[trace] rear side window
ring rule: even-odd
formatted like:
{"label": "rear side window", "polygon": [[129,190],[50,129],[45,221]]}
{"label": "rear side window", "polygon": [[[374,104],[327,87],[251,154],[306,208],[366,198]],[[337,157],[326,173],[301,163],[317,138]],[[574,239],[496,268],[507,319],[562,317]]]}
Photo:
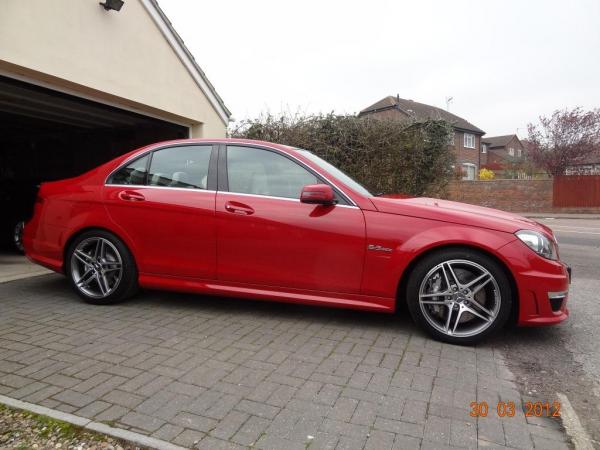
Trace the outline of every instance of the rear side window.
{"label": "rear side window", "polygon": [[147,169],[149,156],[147,155],[134,161],[113,174],[108,181],[108,184],[133,185],[144,185],[146,181]]}
{"label": "rear side window", "polygon": [[[186,188],[206,189],[211,151],[213,147],[209,145],[201,146],[195,145],[193,146],[183,146],[171,147],[154,151],[150,154],[136,160],[114,173],[108,180],[108,184],[131,185],[143,185]],[[151,156],[150,167],[148,171],[148,161]]]}
{"label": "rear side window", "polygon": [[148,176],[148,185],[187,188],[206,189],[211,151],[213,146],[179,146],[158,150],[153,153]]}

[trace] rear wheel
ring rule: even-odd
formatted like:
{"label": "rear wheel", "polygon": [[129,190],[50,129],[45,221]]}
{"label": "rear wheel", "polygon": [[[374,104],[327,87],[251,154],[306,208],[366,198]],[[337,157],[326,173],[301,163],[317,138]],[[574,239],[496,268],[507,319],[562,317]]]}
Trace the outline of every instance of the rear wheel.
{"label": "rear wheel", "polygon": [[24,221],[20,221],[16,223],[16,224],[13,231],[13,243],[16,249],[20,251],[20,252],[24,252],[24,249],[22,239],[25,222]]}
{"label": "rear wheel", "polygon": [[110,233],[102,230],[92,230],[82,234],[75,239],[70,246],[66,256],[67,268],[67,274],[75,291],[87,302],[97,304],[108,304],[123,300],[134,294],[137,289],[137,271],[134,260],[129,250],[117,237]]}
{"label": "rear wheel", "polygon": [[468,249],[453,249],[439,251],[424,258],[414,269],[407,284],[407,303],[414,320],[433,336],[442,341],[458,344],[473,344],[485,338],[503,326],[509,317],[512,306],[512,292],[510,282],[502,267],[493,259],[479,252]]}

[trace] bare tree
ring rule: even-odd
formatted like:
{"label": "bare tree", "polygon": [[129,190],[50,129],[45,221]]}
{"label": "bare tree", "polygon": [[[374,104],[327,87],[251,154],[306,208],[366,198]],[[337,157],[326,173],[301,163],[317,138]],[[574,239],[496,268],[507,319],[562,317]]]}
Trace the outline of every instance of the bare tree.
{"label": "bare tree", "polygon": [[529,155],[534,163],[545,170],[549,175],[563,175],[568,166],[580,163],[588,156],[600,150],[600,108],[585,112],[582,108],[578,107],[571,110],[557,110],[549,117],[539,116],[539,125],[528,124],[528,149]]}

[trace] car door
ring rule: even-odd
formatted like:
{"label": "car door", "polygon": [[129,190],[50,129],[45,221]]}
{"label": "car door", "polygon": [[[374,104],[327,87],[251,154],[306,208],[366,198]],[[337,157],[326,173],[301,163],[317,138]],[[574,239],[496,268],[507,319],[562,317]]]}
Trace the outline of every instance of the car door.
{"label": "car door", "polygon": [[231,145],[222,148],[219,158],[219,189],[217,193],[216,212],[218,230],[217,245],[217,275],[220,280],[247,284],[320,291],[358,293],[360,289],[365,249],[365,223],[362,211],[354,206],[341,204],[329,206],[305,204],[299,201],[302,186],[324,182],[312,172],[288,156],[272,150],[247,146]]}
{"label": "car door", "polygon": [[129,239],[134,242],[138,267],[141,272],[172,276],[214,279],[216,275],[216,233],[215,212],[217,148],[210,145],[191,145],[187,144],[158,149],[128,164],[114,173],[109,179],[103,191],[103,199],[109,214],[113,221],[128,234]]}

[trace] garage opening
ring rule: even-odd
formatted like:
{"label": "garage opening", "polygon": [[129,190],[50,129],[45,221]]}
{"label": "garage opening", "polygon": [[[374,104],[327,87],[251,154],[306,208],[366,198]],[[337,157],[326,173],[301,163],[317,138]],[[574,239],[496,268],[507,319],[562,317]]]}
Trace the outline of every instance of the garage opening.
{"label": "garage opening", "polygon": [[15,225],[20,221],[28,218],[31,213],[38,185],[45,181],[52,181],[78,175],[117,156],[147,144],[164,140],[187,138],[190,130],[186,127],[48,89],[5,77],[0,76],[0,199],[2,206],[0,217],[0,248],[12,250]]}

